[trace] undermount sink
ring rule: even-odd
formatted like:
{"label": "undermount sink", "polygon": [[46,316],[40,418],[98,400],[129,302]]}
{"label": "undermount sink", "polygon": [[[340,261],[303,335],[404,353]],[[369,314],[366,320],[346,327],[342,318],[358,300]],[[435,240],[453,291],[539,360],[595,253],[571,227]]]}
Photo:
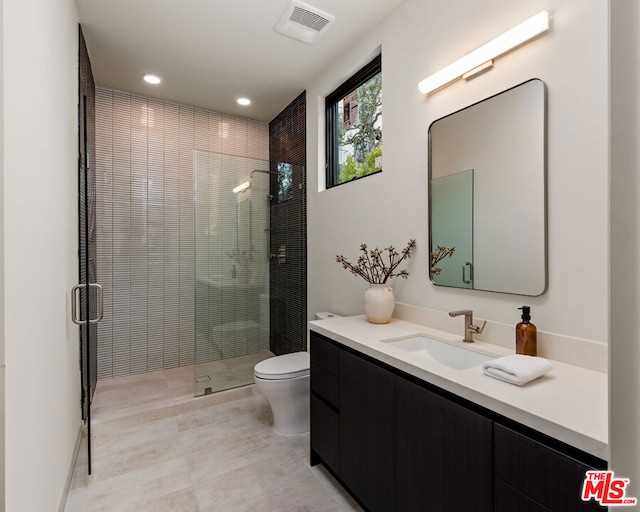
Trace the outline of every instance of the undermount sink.
{"label": "undermount sink", "polygon": [[384,342],[393,347],[434,360],[451,368],[462,370],[478,366],[485,362],[495,358],[495,356],[488,355],[480,352],[462,347],[424,335],[417,335],[400,339],[385,340]]}

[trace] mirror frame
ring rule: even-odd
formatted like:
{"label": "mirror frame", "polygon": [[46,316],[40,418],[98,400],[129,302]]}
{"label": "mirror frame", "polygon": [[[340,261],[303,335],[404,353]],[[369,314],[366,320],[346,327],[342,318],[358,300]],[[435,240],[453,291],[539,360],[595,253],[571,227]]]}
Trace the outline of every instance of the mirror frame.
{"label": "mirror frame", "polygon": [[[548,126],[547,86],[540,78],[532,78],[521,83],[515,85],[437,119],[430,124],[428,130],[428,178],[427,182],[428,190],[428,232],[429,254],[428,271],[429,279],[433,285],[449,288],[469,289],[474,290],[525,296],[541,296],[547,292],[549,283],[548,248],[548,193],[547,189],[548,157],[547,148]],[[449,118],[466,110],[495,98],[531,82],[539,82],[542,87],[542,121],[543,125],[542,144],[542,207],[543,219],[542,224],[543,234],[542,238],[543,248],[543,263],[544,267],[542,289],[537,293],[523,293],[519,291],[497,289],[454,286],[435,283],[431,270],[431,256],[433,248],[432,206],[433,208],[432,193],[433,189],[432,182],[432,157],[433,153],[432,126],[439,121]]]}

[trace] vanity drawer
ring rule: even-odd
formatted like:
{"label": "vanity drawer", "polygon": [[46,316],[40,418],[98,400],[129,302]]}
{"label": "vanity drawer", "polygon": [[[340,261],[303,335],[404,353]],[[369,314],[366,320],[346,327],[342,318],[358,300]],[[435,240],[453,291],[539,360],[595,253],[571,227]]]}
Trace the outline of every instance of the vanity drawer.
{"label": "vanity drawer", "polygon": [[311,333],[310,355],[311,363],[310,367],[311,377],[311,390],[322,398],[335,408],[339,408],[339,380],[340,358],[340,349],[336,346],[326,341],[318,335]]}
{"label": "vanity drawer", "polygon": [[339,470],[339,414],[318,398],[312,394],[310,398],[311,425],[310,434],[310,440],[312,452],[311,465],[317,464],[318,460],[314,460],[314,453],[332,470],[337,474]]}
{"label": "vanity drawer", "polygon": [[340,367],[340,348],[314,332],[311,332],[310,356],[313,363],[334,375],[339,375]]}
{"label": "vanity drawer", "polygon": [[586,471],[599,468],[594,468],[570,456],[527,436],[496,423],[494,427],[494,469],[496,477],[528,497],[552,511],[565,512],[606,510],[593,501],[583,502],[580,495]]}
{"label": "vanity drawer", "polygon": [[511,512],[515,511],[522,512],[551,512],[549,509],[537,503],[512,487],[496,478],[494,480],[494,512]]}

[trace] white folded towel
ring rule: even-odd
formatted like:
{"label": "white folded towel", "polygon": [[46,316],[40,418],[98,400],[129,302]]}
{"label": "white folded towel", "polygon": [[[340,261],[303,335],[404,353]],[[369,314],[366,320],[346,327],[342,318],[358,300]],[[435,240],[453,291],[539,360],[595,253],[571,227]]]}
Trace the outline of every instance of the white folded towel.
{"label": "white folded towel", "polygon": [[521,386],[542,376],[552,369],[552,365],[544,358],[517,354],[502,357],[483,363],[483,369],[485,374],[491,377],[516,385]]}

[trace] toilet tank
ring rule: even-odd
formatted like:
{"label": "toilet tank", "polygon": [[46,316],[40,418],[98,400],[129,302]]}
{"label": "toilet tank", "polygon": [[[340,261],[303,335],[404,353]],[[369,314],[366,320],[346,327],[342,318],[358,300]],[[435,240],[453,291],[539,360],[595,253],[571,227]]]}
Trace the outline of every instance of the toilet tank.
{"label": "toilet tank", "polygon": [[316,313],[315,314],[315,319],[318,320],[323,320],[329,318],[335,317],[339,317],[342,315],[338,315],[330,312],[318,312]]}

